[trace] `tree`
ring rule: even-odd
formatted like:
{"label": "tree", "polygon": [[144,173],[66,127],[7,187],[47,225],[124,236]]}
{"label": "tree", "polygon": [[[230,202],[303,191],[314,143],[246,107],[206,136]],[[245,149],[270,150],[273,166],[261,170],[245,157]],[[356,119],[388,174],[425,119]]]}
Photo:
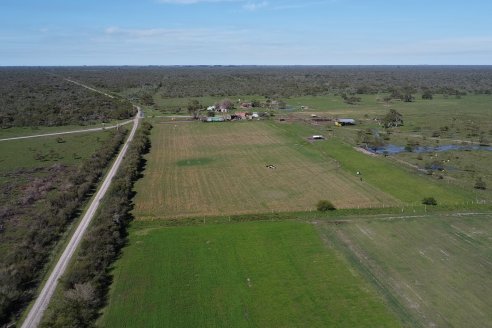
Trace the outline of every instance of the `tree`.
{"label": "tree", "polygon": [[402,126],[403,124],[403,117],[400,113],[393,109],[390,109],[390,110],[384,117],[382,121],[385,128],[395,127]]}
{"label": "tree", "polygon": [[252,107],[255,108],[261,107],[261,105],[260,101],[259,101],[255,99],[251,101]]}
{"label": "tree", "polygon": [[478,177],[475,183],[474,188],[477,189],[482,190],[486,190],[486,184],[481,177]]}
{"label": "tree", "polygon": [[187,107],[188,113],[193,116],[194,119],[197,119],[198,117],[199,112],[203,107],[198,100],[194,99],[195,100],[190,100]]}
{"label": "tree", "polygon": [[150,92],[145,92],[140,96],[140,100],[143,104],[147,106],[151,106],[155,104],[154,101],[152,94],[148,93]]}
{"label": "tree", "polygon": [[234,102],[229,99],[225,99],[220,102],[219,106],[222,110],[222,108],[229,110],[233,109],[234,107]]}
{"label": "tree", "polygon": [[435,198],[433,197],[426,197],[422,200],[422,204],[426,205],[430,205],[434,206],[437,205],[437,202]]}
{"label": "tree", "polygon": [[403,101],[406,102],[413,102],[414,100],[414,96],[412,94],[408,93],[403,96]]}
{"label": "tree", "polygon": [[433,96],[431,92],[427,90],[428,91],[425,91],[422,95],[422,99],[425,100],[432,100],[433,98]]}
{"label": "tree", "polygon": [[323,212],[330,210],[330,211],[335,210],[337,209],[335,207],[330,201],[326,200],[320,200],[317,204],[317,210]]}

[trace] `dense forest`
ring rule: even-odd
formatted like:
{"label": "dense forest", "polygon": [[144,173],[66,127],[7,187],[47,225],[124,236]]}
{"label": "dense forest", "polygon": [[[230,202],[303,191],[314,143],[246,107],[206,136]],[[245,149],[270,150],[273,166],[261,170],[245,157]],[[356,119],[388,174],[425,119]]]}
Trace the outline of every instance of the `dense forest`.
{"label": "dense forest", "polygon": [[133,116],[135,112],[130,102],[117,98],[113,99],[70,82],[59,76],[50,73],[44,69],[30,68],[0,68],[0,128],[8,128],[14,126],[56,126],[72,124],[87,124],[115,119],[124,119]]}
{"label": "dense forest", "polygon": [[379,92],[423,92],[427,91],[441,94],[492,93],[492,66],[179,66],[169,67],[159,66],[129,67],[97,67],[51,68],[51,72],[83,81],[92,85],[118,93],[130,88],[147,89],[149,93],[159,93],[164,97],[230,96],[237,95],[259,95],[273,97],[277,96],[284,97],[333,93],[340,94],[371,94]]}
{"label": "dense forest", "polygon": [[[182,97],[256,95],[273,98],[312,95],[339,94],[349,102],[359,94],[372,94],[380,92],[403,96],[420,92],[427,95],[437,94],[462,95],[470,93],[479,94],[492,94],[492,66],[148,66],[142,67],[123,66],[119,67],[84,67],[0,68],[0,128],[16,126],[55,126],[71,124],[87,124],[115,119],[130,118],[135,112],[129,100],[151,105],[156,94],[162,97]],[[118,96],[110,98],[68,81],[69,78],[117,95],[124,95],[127,99]]]}

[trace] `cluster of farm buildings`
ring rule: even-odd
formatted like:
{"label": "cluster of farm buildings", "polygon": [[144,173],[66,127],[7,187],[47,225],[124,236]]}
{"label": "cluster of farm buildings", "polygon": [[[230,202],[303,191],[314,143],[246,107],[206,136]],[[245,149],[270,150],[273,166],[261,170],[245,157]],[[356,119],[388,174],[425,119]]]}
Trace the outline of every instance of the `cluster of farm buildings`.
{"label": "cluster of farm buildings", "polygon": [[[231,109],[230,104],[227,104],[224,102],[207,107],[208,116],[202,116],[201,119],[204,122],[220,122],[240,120],[247,120],[260,119],[260,117],[268,117],[270,114],[263,112],[251,112],[251,109],[254,108],[253,103],[249,102],[244,102],[240,104],[240,109],[248,111],[237,111],[233,113],[229,113]],[[342,118],[338,119],[334,119],[335,126],[355,125],[356,123],[354,119],[348,118]],[[301,106],[301,109],[305,110],[309,108],[306,106]],[[312,115],[314,121],[318,119],[316,115]],[[281,121],[285,121],[282,118]]]}

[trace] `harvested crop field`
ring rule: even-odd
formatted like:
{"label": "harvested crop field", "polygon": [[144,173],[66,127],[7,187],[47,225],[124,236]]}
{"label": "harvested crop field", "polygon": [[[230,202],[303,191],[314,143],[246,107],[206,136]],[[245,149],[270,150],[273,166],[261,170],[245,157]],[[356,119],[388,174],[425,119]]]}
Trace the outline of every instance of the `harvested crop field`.
{"label": "harvested crop field", "polygon": [[491,327],[492,317],[492,295],[490,291],[492,287],[492,233],[492,217],[489,213],[463,216],[452,214],[448,215],[390,220],[361,220],[335,226],[331,224],[321,225],[329,240],[338,240],[340,248],[347,254],[353,265],[357,267],[385,293],[395,309],[411,326],[420,327]]}
{"label": "harvested crop field", "polygon": [[245,122],[243,123],[214,123],[157,124],[153,131],[151,152],[147,158],[147,165],[143,178],[136,185],[135,216],[140,219],[165,218],[192,216],[244,214],[277,211],[304,211],[313,209],[319,199],[330,199],[338,208],[357,207],[373,207],[396,203],[392,197],[360,181],[354,176],[340,169],[337,162],[325,154],[314,149],[303,138],[288,135],[272,122]]}
{"label": "harvested crop field", "polygon": [[168,227],[160,226],[160,221],[134,222],[130,235],[130,243],[115,268],[110,300],[100,321],[100,327],[372,327],[400,327],[398,319],[390,312],[374,289],[357,274],[353,272],[340,254],[323,244],[312,224],[300,222],[257,222],[195,226]]}

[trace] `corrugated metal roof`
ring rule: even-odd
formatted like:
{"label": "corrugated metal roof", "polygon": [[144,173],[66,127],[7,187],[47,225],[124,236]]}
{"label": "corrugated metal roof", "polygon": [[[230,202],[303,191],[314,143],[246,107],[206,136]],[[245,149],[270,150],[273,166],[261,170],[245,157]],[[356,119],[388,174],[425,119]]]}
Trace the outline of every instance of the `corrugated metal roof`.
{"label": "corrugated metal roof", "polygon": [[338,119],[337,121],[341,123],[353,123],[351,124],[355,123],[355,120],[353,119]]}

